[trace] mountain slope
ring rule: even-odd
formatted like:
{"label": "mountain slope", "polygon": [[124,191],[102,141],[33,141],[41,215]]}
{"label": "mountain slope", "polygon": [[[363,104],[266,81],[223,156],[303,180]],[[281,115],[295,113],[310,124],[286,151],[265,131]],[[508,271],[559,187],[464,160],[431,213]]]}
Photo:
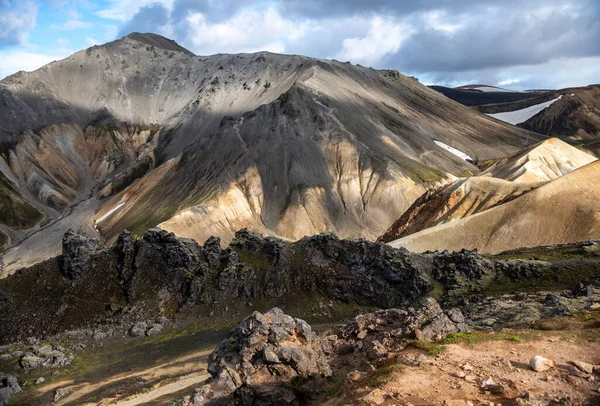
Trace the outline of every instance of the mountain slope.
{"label": "mountain slope", "polygon": [[[6,165],[0,165],[5,177],[15,180],[21,195],[46,216],[30,230],[9,230],[13,247],[3,256],[8,269],[27,262],[34,252],[37,260],[60,249],[54,234],[68,226],[111,240],[125,227],[139,233],[158,225],[201,241],[213,233],[228,240],[241,226],[291,239],[322,231],[337,231],[343,236],[377,237],[426,190],[452,181],[457,174],[479,171],[475,166],[438,145],[448,145],[479,161],[507,156],[545,137],[485,117],[394,71],[368,69],[347,63],[263,52],[253,54],[196,56],[166,38],[150,34],[133,34],[105,45],[92,47],[30,73],[21,72],[0,81],[0,99],[8,107],[0,110],[1,134]],[[100,206],[93,219],[88,214]]]}
{"label": "mountain slope", "polygon": [[512,200],[542,185],[545,182],[510,182],[505,180],[488,177],[471,177],[458,180],[434,190],[429,190],[416,200],[411,207],[378,238],[378,242],[390,242],[420,231],[479,213]]}
{"label": "mountain slope", "polygon": [[535,145],[513,156],[502,159],[491,163],[485,167],[483,172],[478,176],[488,176],[516,182],[541,182],[555,179],[589,163],[596,160],[595,157],[580,150],[556,138],[552,138]]}
{"label": "mountain slope", "polygon": [[[539,139],[539,135],[522,133],[509,126],[496,126],[494,122],[446,99],[416,82],[393,72],[372,70],[332,61],[314,61],[299,78],[296,84],[272,103],[260,107],[236,120],[224,120],[215,135],[201,140],[186,151],[178,165],[172,167],[166,181],[142,194],[132,193],[136,185],[114,197],[102,207],[96,217],[103,216],[119,204],[124,204],[98,225],[100,232],[111,240],[123,227],[138,232],[159,223],[167,230],[202,241],[214,234],[228,240],[240,226],[288,238],[296,238],[324,231],[334,231],[343,236],[362,236],[374,239],[419,196],[428,188],[452,180],[452,175],[477,168],[435,144],[436,140],[452,145],[477,159],[505,155],[520,145]],[[150,207],[154,207],[152,216],[148,215]]]}
{"label": "mountain slope", "polygon": [[459,250],[463,248],[472,249],[476,248],[482,252],[495,253],[519,247],[581,241],[600,237],[600,213],[597,202],[600,197],[600,161],[595,161],[564,176],[558,178],[535,190],[507,203],[472,216],[427,229],[392,242],[392,246],[405,248],[418,252],[429,250]]}

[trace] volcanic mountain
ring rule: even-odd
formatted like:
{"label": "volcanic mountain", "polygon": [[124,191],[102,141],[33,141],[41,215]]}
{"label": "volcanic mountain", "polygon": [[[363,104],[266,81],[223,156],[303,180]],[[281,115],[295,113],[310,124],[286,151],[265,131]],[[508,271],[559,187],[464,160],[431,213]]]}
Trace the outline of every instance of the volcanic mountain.
{"label": "volcanic mountain", "polygon": [[435,226],[399,239],[390,244],[395,247],[404,247],[412,251],[476,249],[486,253],[495,253],[521,247],[589,240],[600,237],[600,213],[597,202],[600,197],[600,162],[596,161],[554,180],[518,198],[471,216]]}
{"label": "volcanic mountain", "polygon": [[[390,242],[433,227],[467,217],[507,203],[553,180],[595,161],[596,158],[556,138],[552,138],[539,143],[512,156],[496,161],[487,162],[480,166],[484,169],[478,176],[459,179],[447,185],[424,193],[377,241]],[[518,214],[522,216],[528,216],[525,211]],[[475,248],[482,248],[479,244]],[[435,241],[434,246],[439,247]]]}
{"label": "volcanic mountain", "polygon": [[252,54],[197,56],[168,39],[156,35],[136,33],[104,45],[90,48],[30,73],[21,72],[0,81],[1,171],[5,179],[3,211],[40,213],[26,216],[27,225],[4,220],[0,227],[12,246],[3,257],[8,270],[58,254],[61,236],[69,227],[111,241],[125,228],[138,234],[155,225],[201,242],[213,234],[229,242],[236,230],[244,227],[289,239],[331,230],[345,237],[361,236],[373,238],[379,235],[426,190],[452,181],[460,174],[480,171],[472,162],[500,159],[542,140],[543,136],[496,121],[461,105],[395,71],[374,69],[335,61],[263,52]]}

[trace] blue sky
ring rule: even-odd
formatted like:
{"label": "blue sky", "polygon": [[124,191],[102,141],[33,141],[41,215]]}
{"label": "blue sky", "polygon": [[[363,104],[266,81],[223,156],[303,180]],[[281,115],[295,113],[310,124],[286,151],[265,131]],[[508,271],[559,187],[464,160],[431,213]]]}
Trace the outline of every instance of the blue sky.
{"label": "blue sky", "polygon": [[406,0],[260,0],[254,1],[230,0],[0,0],[0,78],[21,70],[31,70],[90,46],[111,41],[132,31],[155,32],[173,39],[197,54],[252,52],[262,50],[337,59],[379,68],[391,68],[420,78],[422,82],[455,86],[470,83],[483,83],[517,89],[577,86],[600,82],[600,0]]}

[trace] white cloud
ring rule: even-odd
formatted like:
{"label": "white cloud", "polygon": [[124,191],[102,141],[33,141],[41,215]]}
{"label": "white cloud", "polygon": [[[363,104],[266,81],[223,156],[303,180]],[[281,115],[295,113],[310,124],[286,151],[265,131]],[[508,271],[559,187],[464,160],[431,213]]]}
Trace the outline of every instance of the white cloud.
{"label": "white cloud", "polygon": [[185,21],[187,25],[186,30],[187,45],[197,54],[232,53],[266,51],[281,53],[285,51],[287,41],[291,39],[296,40],[303,35],[302,25],[285,19],[274,8],[269,8],[262,12],[245,10],[229,19],[218,23],[211,23],[200,13],[190,13]]}
{"label": "white cloud", "polygon": [[103,10],[96,13],[101,17],[125,22],[129,20],[143,7],[158,3],[163,5],[171,11],[174,0],[108,0],[109,6]]}
{"label": "white cloud", "polygon": [[50,28],[60,30],[72,30],[84,28],[88,28],[92,26],[92,24],[81,20],[82,16],[78,12],[74,11],[70,11],[69,18],[65,23],[56,25],[51,25]]}
{"label": "white cloud", "polygon": [[0,0],[0,46],[11,45],[18,45],[26,42],[30,31],[35,27],[38,8],[35,3],[29,0],[20,0],[14,3],[6,0]]}
{"label": "white cloud", "polygon": [[50,55],[35,53],[24,51],[0,51],[0,59],[2,62],[0,65],[0,79],[17,72],[21,70],[32,71],[37,69],[50,62],[64,58],[68,54],[62,55]]}
{"label": "white cloud", "polygon": [[343,41],[343,50],[338,54],[337,58],[343,60],[349,60],[356,63],[360,63],[368,65],[375,65],[386,55],[396,53],[404,41],[411,36],[414,31],[412,27],[406,23],[396,22],[391,19],[378,16],[371,18],[371,26],[369,31],[365,37],[359,38],[348,38]]}
{"label": "white cloud", "polygon": [[503,86],[509,85],[516,84],[520,82],[520,79],[507,79],[499,82],[498,85]]}

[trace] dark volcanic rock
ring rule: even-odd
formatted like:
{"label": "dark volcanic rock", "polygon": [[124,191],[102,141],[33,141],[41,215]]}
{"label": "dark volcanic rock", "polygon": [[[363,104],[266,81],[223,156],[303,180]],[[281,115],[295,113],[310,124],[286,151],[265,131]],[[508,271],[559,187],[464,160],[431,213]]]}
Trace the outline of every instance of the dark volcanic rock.
{"label": "dark volcanic rock", "polygon": [[93,257],[94,253],[105,248],[99,245],[97,239],[89,239],[77,234],[72,230],[68,230],[63,237],[62,246],[63,244],[62,266],[62,270],[65,276],[70,279],[76,279],[91,268],[92,264],[91,258]]}
{"label": "dark volcanic rock", "polygon": [[403,309],[387,309],[360,315],[348,324],[338,335],[340,339],[335,346],[338,353],[343,354],[351,351],[355,353],[360,351],[366,353],[368,359],[378,359],[390,352],[398,352],[405,348],[411,338],[429,342],[446,338],[448,334],[458,332],[465,332],[469,329],[461,312],[457,309],[452,309],[445,313],[434,299],[428,297],[420,306]]}
{"label": "dark volcanic rock", "polygon": [[[222,249],[217,238],[208,239],[202,247],[191,239],[183,239],[160,229],[153,229],[137,240],[128,232],[122,233],[113,247],[105,247],[70,231],[64,236],[62,256],[41,263],[0,280],[0,343],[14,342],[32,335],[38,337],[87,327],[96,323],[127,318],[127,324],[163,316],[170,317],[183,310],[207,317],[220,317],[231,311],[241,314],[249,314],[253,303],[266,303],[272,306],[299,306],[308,298],[324,299],[335,302],[385,308],[406,307],[432,294],[443,299],[443,306],[466,306],[480,300],[478,294],[502,282],[510,289],[520,283],[535,284],[568,275],[570,262],[553,263],[533,260],[497,260],[484,257],[473,251],[430,253],[418,254],[361,239],[341,240],[331,233],[320,234],[291,243],[243,230],[239,231],[229,247]],[[588,279],[598,273],[597,263],[583,257],[576,265]]]}
{"label": "dark volcanic rock", "polygon": [[[217,404],[297,404],[311,394],[306,392],[308,387],[314,388],[322,378],[330,377],[332,373],[328,362],[329,346],[327,341],[316,335],[305,321],[286,315],[277,307],[263,314],[255,312],[231,329],[210,358],[208,370],[213,377],[213,381],[200,389],[191,401],[192,405]],[[304,379],[304,385],[292,385],[300,380]],[[308,380],[312,380],[311,384],[307,385]]]}

